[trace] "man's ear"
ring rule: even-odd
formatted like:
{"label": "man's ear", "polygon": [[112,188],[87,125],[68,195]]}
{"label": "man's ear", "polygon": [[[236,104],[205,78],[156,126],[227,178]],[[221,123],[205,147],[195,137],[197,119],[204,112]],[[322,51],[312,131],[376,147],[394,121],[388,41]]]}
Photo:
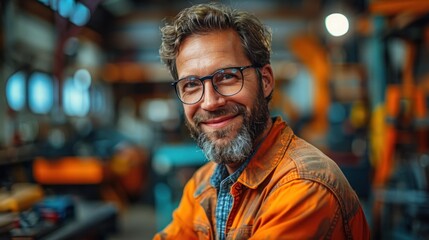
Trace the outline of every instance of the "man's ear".
{"label": "man's ear", "polygon": [[275,85],[275,81],[271,65],[270,64],[266,64],[261,68],[260,69],[262,81],[262,87],[264,94],[265,99],[267,97],[271,94],[273,90]]}

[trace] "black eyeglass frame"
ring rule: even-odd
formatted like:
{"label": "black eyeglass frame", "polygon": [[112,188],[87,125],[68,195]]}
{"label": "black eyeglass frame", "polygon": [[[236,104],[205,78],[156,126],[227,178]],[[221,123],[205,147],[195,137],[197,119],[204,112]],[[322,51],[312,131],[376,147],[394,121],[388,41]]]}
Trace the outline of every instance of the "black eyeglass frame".
{"label": "black eyeglass frame", "polygon": [[[246,65],[248,66],[234,67],[229,67],[223,68],[216,70],[213,74],[205,76],[200,78],[196,76],[188,76],[177,80],[171,83],[171,86],[173,86],[175,90],[177,96],[181,102],[188,105],[192,105],[198,103],[203,97],[205,92],[205,88],[204,81],[209,79],[211,81],[212,85],[216,92],[222,96],[229,97],[229,96],[233,96],[239,93],[242,89],[244,85],[244,75],[243,71],[246,69],[251,68],[258,68],[254,65]],[[230,94],[223,94],[219,92],[217,88],[214,84],[213,81],[213,77],[217,74],[222,71],[228,70],[229,69],[237,69],[240,71],[242,78],[242,83],[240,88],[236,93]],[[179,91],[177,88],[177,84],[182,80],[189,78],[190,77],[194,77],[199,80],[202,84],[202,93],[200,98],[194,102],[190,103],[185,102],[181,99]]]}

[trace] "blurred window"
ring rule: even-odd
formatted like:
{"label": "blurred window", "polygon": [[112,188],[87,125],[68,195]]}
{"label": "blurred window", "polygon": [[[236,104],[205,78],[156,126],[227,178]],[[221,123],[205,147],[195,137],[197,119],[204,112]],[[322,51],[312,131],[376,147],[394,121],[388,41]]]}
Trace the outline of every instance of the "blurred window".
{"label": "blurred window", "polygon": [[29,97],[29,107],[32,112],[39,114],[46,114],[52,109],[54,101],[54,91],[53,80],[51,76],[45,73],[38,72],[34,72],[29,78],[28,87],[29,93],[28,91]]}
{"label": "blurred window", "polygon": [[23,71],[18,71],[9,77],[6,84],[6,96],[7,102],[10,108],[16,111],[22,110],[24,108],[26,99],[26,90],[25,81],[26,75]]}
{"label": "blurred window", "polygon": [[81,85],[79,81],[75,81],[75,78],[70,77],[64,82],[63,93],[63,106],[65,114],[72,116],[77,116],[82,117],[88,114],[90,107],[90,101],[89,88]]}

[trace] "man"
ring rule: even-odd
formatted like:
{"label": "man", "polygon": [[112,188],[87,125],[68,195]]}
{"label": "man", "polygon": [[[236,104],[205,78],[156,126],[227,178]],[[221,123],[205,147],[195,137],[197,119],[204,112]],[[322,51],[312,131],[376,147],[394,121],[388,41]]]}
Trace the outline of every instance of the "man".
{"label": "man", "polygon": [[279,117],[270,118],[268,106],[274,86],[273,72],[270,64],[271,32],[253,15],[218,4],[202,4],[193,6],[180,12],[172,23],[167,23],[162,29],[162,43],[159,54],[175,80],[173,84],[178,97],[183,103],[187,127],[210,162],[197,171],[185,186],[181,202],[173,214],[173,220],[165,229],[156,235],[156,239],[369,239],[369,229],[357,196],[336,164],[313,146],[294,135],[290,127]]}

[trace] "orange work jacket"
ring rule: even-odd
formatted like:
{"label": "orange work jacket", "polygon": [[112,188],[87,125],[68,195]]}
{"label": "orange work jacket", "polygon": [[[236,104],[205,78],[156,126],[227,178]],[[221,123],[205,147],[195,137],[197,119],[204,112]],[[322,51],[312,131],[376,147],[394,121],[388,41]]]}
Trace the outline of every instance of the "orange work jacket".
{"label": "orange work jacket", "polygon": [[[297,137],[281,118],[277,118],[270,132],[238,179],[232,186],[230,191],[233,197],[233,205],[227,220],[226,239],[370,239],[369,228],[358,198],[345,177],[337,165],[319,150],[305,141]],[[173,220],[165,229],[155,235],[154,239],[217,239],[215,213],[217,198],[216,188],[210,184],[210,179],[216,166],[214,162],[210,162],[197,171],[185,186],[181,202],[173,214]]]}

